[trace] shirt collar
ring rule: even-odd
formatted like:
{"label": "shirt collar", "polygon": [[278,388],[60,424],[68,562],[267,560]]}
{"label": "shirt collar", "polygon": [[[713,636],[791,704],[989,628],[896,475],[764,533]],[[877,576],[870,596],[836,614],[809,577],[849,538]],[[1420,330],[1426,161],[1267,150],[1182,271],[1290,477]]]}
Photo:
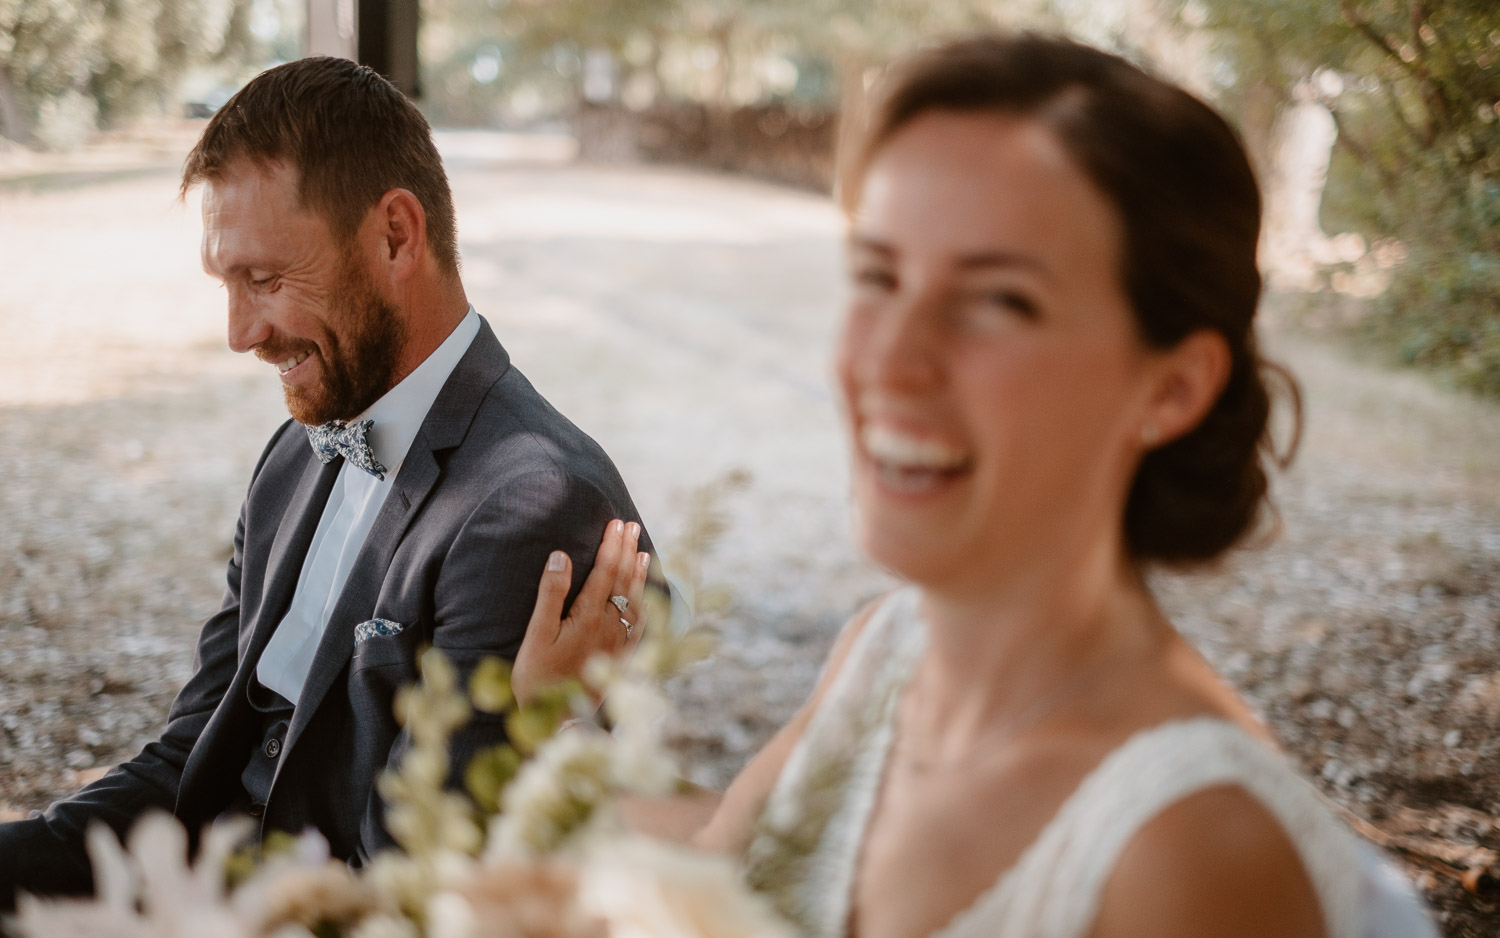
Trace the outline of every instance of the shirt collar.
{"label": "shirt collar", "polygon": [[370,419],[374,422],[367,436],[367,441],[377,458],[388,467],[387,478],[394,479],[438,394],[479,331],[480,318],[471,304],[465,316],[444,341],[414,370],[372,405],[355,420]]}

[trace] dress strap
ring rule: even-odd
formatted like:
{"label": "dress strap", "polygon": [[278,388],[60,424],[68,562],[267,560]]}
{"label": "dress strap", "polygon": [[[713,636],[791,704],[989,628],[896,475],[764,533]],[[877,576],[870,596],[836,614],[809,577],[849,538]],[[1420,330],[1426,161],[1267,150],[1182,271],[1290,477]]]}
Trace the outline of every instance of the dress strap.
{"label": "dress strap", "polygon": [[745,859],[745,879],[752,888],[772,899],[779,912],[810,938],[837,938],[845,933],[858,846],[877,792],[890,743],[892,717],[901,691],[927,640],[918,613],[919,593],[909,587],[888,595],[869,618],[784,766],[761,815]]}
{"label": "dress strap", "polygon": [[1358,938],[1361,932],[1363,887],[1353,839],[1333,817],[1314,790],[1280,756],[1226,720],[1203,718],[1168,723],[1137,734],[1111,754],[1088,776],[996,889],[952,923],[943,938],[995,935],[995,922],[1005,922],[1002,935],[1032,938],[1081,938],[1094,925],[1103,888],[1126,846],[1145,825],[1169,806],[1198,792],[1222,785],[1237,785],[1259,801],[1281,825],[1297,851],[1322,905],[1327,938]]}

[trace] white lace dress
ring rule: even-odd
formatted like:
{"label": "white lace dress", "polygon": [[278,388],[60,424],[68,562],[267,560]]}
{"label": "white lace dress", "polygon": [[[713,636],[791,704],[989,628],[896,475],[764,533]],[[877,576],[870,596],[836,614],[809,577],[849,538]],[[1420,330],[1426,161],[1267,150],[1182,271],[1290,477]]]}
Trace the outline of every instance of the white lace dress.
{"label": "white lace dress", "polygon": [[[1298,851],[1320,899],[1328,938],[1436,938],[1436,933],[1407,884],[1341,826],[1314,791],[1283,758],[1226,721],[1205,718],[1168,723],[1136,734],[1109,755],[1079,786],[1012,868],[937,934],[942,938],[1083,938],[1094,921],[1103,886],[1123,849],[1144,825],[1171,804],[1205,788],[1234,783],[1259,800],[1280,823]],[[746,874],[808,938],[841,938],[845,935],[858,858],[889,752],[897,700],[927,642],[915,588],[894,594],[872,616],[783,770],[764,811],[746,857]]]}

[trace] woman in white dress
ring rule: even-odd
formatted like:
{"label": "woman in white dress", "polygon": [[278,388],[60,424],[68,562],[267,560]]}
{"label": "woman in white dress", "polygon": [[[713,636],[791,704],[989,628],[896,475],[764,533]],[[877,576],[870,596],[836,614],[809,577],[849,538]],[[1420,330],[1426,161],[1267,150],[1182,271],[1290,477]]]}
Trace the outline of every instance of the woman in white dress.
{"label": "woman in white dress", "polygon": [[[872,559],[911,585],[862,611],[843,632],[808,703],[741,772],[695,841],[745,857],[747,877],[809,935],[872,938],[997,935],[1030,938],[1324,938],[1431,933],[1417,902],[1348,835],[1282,757],[1252,714],[1165,618],[1143,579],[1149,568],[1210,563],[1252,531],[1265,515],[1271,395],[1252,326],[1262,283],[1255,262],[1261,215],[1258,189],[1238,137],[1209,106],[1115,57],[1064,40],[1020,34],[963,39],[898,62],[883,78],[869,122],[843,163],[851,297],[836,364],[851,439],[858,542]],[[604,609],[573,612],[611,623]]]}

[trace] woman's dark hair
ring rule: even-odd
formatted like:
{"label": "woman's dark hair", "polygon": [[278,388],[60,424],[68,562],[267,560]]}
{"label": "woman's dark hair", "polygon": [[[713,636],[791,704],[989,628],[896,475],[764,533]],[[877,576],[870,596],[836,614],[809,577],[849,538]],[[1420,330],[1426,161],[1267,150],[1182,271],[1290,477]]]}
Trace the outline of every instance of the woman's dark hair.
{"label": "woman's dark hair", "polygon": [[1256,260],[1262,206],[1255,178],[1237,135],[1213,109],[1178,87],[1151,76],[1121,58],[1064,39],[1025,33],[964,38],[914,54],[892,65],[881,79],[867,125],[847,141],[841,175],[841,196],[847,208],[855,205],[867,166],[886,142],[917,116],[930,111],[995,112],[1040,120],[1118,210],[1124,235],[1122,276],[1142,340],[1154,348],[1171,348],[1196,331],[1209,328],[1223,336],[1231,353],[1231,371],[1220,397],[1196,429],[1145,454],[1129,492],[1125,515],[1125,546],[1135,561],[1187,565],[1216,558],[1250,532],[1268,501],[1266,459],[1289,462],[1297,434],[1283,457],[1276,457],[1269,432],[1270,376],[1285,384],[1300,430],[1300,392],[1288,372],[1260,357],[1252,324],[1262,286]]}

